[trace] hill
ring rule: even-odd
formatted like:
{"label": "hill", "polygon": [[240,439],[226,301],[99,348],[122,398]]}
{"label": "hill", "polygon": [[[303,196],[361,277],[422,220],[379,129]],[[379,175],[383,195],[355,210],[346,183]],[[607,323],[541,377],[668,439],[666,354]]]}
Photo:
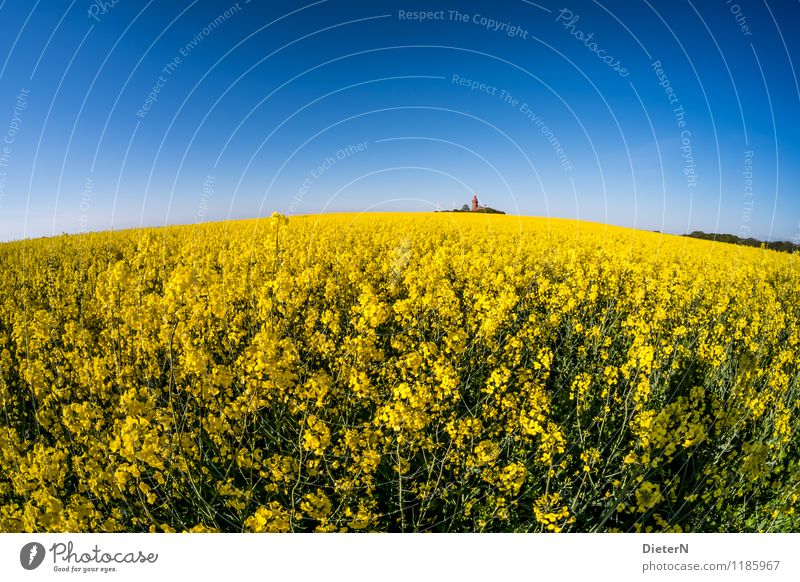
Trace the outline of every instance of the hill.
{"label": "hill", "polygon": [[489,207],[482,207],[476,210],[472,210],[466,205],[460,209],[440,210],[436,212],[474,213],[497,214],[503,215],[506,214],[504,211],[499,210]]}
{"label": "hill", "polygon": [[67,236],[0,244],[0,393],[4,419],[0,437],[0,531],[54,532],[241,531],[642,532],[798,532],[797,485],[800,480],[799,432],[800,273],[798,256],[739,248],[682,238],[576,221],[494,215],[406,213],[311,215]]}
{"label": "hill", "polygon": [[738,236],[730,234],[723,234],[707,233],[700,231],[695,231],[683,236],[705,240],[709,240],[744,246],[763,248],[778,251],[792,253],[800,250],[800,245],[786,241],[781,241],[773,242],[763,241],[753,238],[742,238]]}

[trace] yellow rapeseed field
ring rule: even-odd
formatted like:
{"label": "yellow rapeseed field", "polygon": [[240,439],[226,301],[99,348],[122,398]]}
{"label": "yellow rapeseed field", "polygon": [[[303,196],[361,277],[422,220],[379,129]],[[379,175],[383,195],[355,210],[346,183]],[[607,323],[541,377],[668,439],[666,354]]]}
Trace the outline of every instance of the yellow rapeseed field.
{"label": "yellow rapeseed field", "polygon": [[67,236],[0,245],[0,531],[499,531],[519,532],[669,531],[798,531],[798,354],[800,343],[800,256],[572,221],[450,213],[304,216]]}

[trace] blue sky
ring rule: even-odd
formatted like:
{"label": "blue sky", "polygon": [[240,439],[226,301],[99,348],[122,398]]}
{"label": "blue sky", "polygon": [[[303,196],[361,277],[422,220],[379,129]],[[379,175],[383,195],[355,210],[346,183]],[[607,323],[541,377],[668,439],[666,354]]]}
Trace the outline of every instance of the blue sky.
{"label": "blue sky", "polygon": [[800,21],[800,3],[787,1],[591,1],[419,2],[115,0],[34,1],[0,0],[0,240],[144,225],[186,223],[267,215],[276,210],[290,215],[340,211],[424,211],[463,205],[476,192],[483,203],[517,214],[575,218],[675,233],[704,230],[775,240],[800,239],[800,92],[795,66],[800,66],[800,43],[791,24]]}

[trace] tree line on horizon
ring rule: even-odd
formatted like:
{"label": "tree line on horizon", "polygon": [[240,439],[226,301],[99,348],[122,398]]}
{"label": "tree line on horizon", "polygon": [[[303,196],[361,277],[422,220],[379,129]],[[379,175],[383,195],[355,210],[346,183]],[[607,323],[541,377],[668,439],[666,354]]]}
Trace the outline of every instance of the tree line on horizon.
{"label": "tree line on horizon", "polygon": [[762,241],[751,237],[745,238],[730,234],[706,233],[702,231],[694,231],[683,236],[745,246],[761,248],[783,252],[792,253],[796,251],[800,251],[800,245],[787,241]]}

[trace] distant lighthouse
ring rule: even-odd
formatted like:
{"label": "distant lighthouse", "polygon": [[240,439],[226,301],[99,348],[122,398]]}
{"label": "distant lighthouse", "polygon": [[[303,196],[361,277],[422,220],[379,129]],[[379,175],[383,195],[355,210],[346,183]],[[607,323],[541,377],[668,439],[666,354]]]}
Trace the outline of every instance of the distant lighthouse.
{"label": "distant lighthouse", "polygon": [[472,200],[471,207],[471,211],[474,212],[478,211],[479,207],[477,195],[473,195]]}

